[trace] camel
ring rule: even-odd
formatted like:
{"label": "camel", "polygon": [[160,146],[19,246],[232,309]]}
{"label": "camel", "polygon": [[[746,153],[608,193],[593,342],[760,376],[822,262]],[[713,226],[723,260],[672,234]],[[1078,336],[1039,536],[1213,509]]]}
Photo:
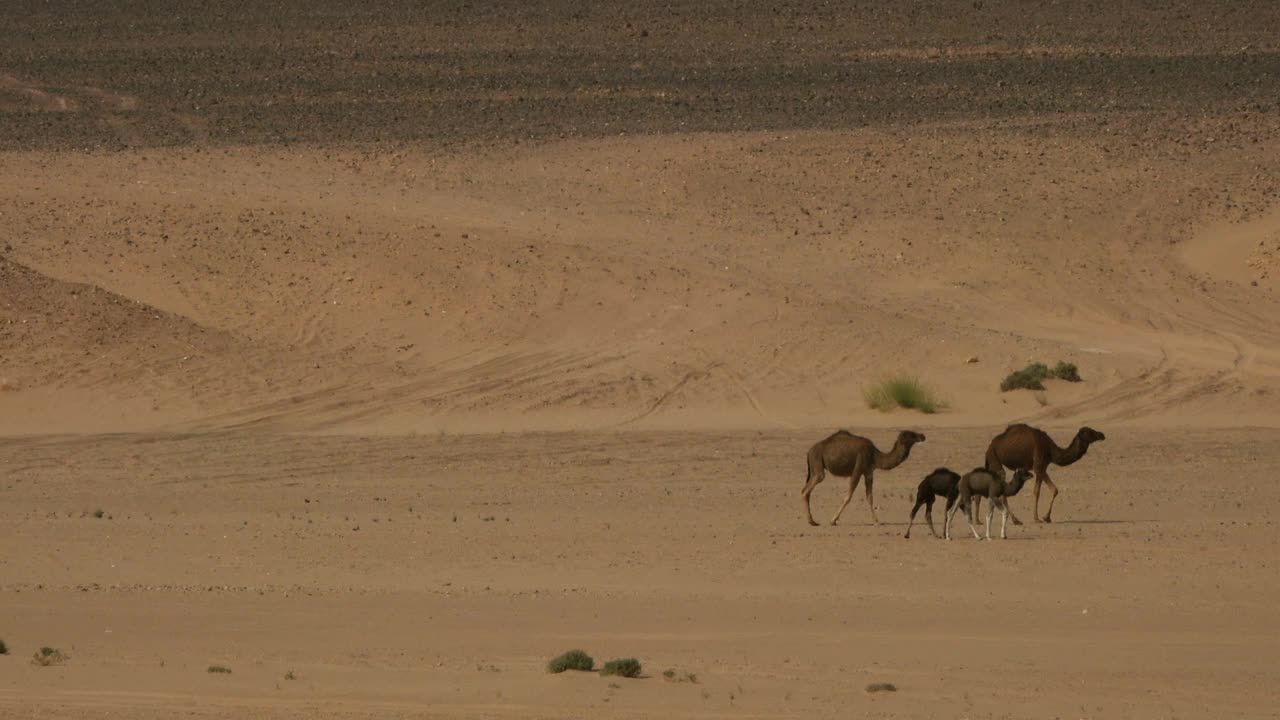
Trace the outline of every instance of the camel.
{"label": "camel", "polygon": [[[1038,511],[1040,492],[1042,483],[1047,485],[1051,493],[1049,504],[1042,522],[1051,523],[1051,514],[1058,490],[1046,471],[1049,465],[1069,466],[1085,456],[1090,444],[1107,439],[1103,433],[1086,426],[1079,429],[1067,448],[1059,448],[1046,433],[1038,428],[1019,423],[1009,425],[1003,432],[993,438],[987,450],[985,467],[1003,480],[1006,468],[1032,470],[1035,475],[1033,514],[1036,522],[1041,522]],[[1015,515],[1011,515],[1015,525],[1023,524]]]}
{"label": "camel", "polygon": [[975,511],[978,498],[987,497],[990,503],[986,518],[985,540],[991,540],[990,529],[992,515],[997,508],[1002,510],[1000,535],[1001,539],[1007,539],[1006,524],[1009,516],[1008,499],[1017,494],[1033,474],[1029,469],[1016,469],[1011,482],[1006,483],[1003,477],[985,468],[977,468],[961,478],[957,486],[957,497],[954,503],[949,500],[949,506],[944,527],[944,536],[947,540],[951,539],[950,529],[955,512],[963,506],[967,520],[976,540],[981,539],[973,525]]}
{"label": "camel", "polygon": [[925,441],[925,435],[909,430],[900,432],[892,449],[887,453],[882,452],[868,439],[851,433],[846,430],[839,430],[811,447],[807,454],[808,476],[802,493],[809,524],[816,527],[818,523],[812,517],[810,496],[815,487],[824,479],[826,471],[838,477],[848,477],[850,481],[847,497],[831,521],[831,525],[835,525],[849,503],[860,480],[865,478],[866,496],[874,525],[880,523],[874,509],[873,494],[873,474],[875,470],[892,470],[907,459],[914,444]]}
{"label": "camel", "polygon": [[934,470],[922,480],[918,487],[915,504],[911,512],[908,528],[904,537],[909,539],[914,519],[922,506],[926,507],[926,520],[933,537],[938,538],[932,519],[932,508],[936,497],[943,497],[947,499],[944,517],[946,512],[950,510],[957,500],[957,488],[962,476],[945,467],[939,467]]}

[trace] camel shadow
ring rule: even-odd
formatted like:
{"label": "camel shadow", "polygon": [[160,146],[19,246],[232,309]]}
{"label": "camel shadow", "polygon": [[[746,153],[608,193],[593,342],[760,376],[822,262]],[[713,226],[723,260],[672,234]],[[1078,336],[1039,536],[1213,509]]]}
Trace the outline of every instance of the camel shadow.
{"label": "camel shadow", "polygon": [[1085,519],[1083,520],[1073,520],[1055,521],[1046,525],[1097,525],[1154,523],[1158,520],[1152,519],[1138,519],[1134,520],[1116,519]]}

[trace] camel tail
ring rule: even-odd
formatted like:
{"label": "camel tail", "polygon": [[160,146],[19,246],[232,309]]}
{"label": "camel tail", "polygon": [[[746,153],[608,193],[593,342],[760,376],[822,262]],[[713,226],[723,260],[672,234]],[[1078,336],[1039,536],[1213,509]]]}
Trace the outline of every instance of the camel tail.
{"label": "camel tail", "polygon": [[807,487],[810,481],[816,474],[822,470],[822,464],[821,451],[818,446],[814,446],[807,454],[806,463],[807,463],[805,485]]}

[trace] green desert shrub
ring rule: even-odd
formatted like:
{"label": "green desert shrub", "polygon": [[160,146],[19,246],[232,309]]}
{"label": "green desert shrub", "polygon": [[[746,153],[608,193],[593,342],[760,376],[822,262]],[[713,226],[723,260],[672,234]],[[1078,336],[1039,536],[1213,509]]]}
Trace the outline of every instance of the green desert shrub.
{"label": "green desert shrub", "polygon": [[51,647],[45,646],[35,653],[32,659],[33,664],[44,667],[47,667],[61,664],[69,658],[58,649]]}
{"label": "green desert shrub", "polygon": [[0,655],[6,655],[10,653],[7,646],[3,640],[0,640]]}
{"label": "green desert shrub", "polygon": [[628,678],[635,678],[639,676],[642,670],[641,664],[636,658],[622,658],[610,660],[606,663],[600,672],[601,675],[610,676],[618,676]]}
{"label": "green desert shrub", "polygon": [[1070,382],[1081,382],[1082,378],[1080,376],[1076,365],[1065,361],[1060,361],[1052,371],[1053,377]]}
{"label": "green desert shrub", "polygon": [[893,683],[881,682],[876,683],[872,683],[866,686],[866,692],[870,693],[885,692],[897,692],[897,687]]}
{"label": "green desert shrub", "polygon": [[1076,365],[1065,361],[1060,361],[1052,369],[1042,363],[1037,362],[1030,364],[1022,369],[1009,374],[1001,383],[1000,389],[1005,392],[1018,389],[1044,390],[1043,381],[1049,378],[1055,378],[1070,382],[1080,382],[1081,378]]}
{"label": "green desert shrub", "polygon": [[1037,362],[1029,365],[1022,369],[1009,374],[1001,383],[1000,389],[1005,392],[1017,389],[1044,390],[1043,381],[1049,377],[1049,368],[1042,363]]}
{"label": "green desert shrub", "polygon": [[698,680],[696,673],[686,672],[682,675],[673,669],[668,669],[663,672],[663,677],[667,680],[673,682],[688,683],[697,684]]}
{"label": "green desert shrub", "polygon": [[548,662],[548,673],[561,673],[568,670],[591,671],[595,665],[592,657],[581,650],[577,649],[566,652]]}
{"label": "green desert shrub", "polygon": [[207,672],[211,674],[231,674],[232,670],[224,666],[216,665],[212,665],[208,667]]}
{"label": "green desert shrub", "polygon": [[919,410],[924,413],[929,414],[937,412],[943,405],[935,396],[931,390],[914,377],[896,376],[884,380],[865,390],[864,397],[869,407],[876,410],[887,411],[897,407]]}

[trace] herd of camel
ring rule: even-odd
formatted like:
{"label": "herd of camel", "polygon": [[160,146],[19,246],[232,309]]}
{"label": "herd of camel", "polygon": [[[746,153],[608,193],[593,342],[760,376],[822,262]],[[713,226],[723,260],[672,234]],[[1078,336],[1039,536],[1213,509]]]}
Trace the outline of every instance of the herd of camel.
{"label": "herd of camel", "polygon": [[[924,505],[930,531],[937,539],[932,517],[932,506],[937,497],[946,497],[944,537],[950,541],[952,518],[957,510],[963,508],[974,537],[981,539],[973,523],[983,497],[989,500],[985,539],[991,540],[991,518],[995,510],[1001,510],[1000,538],[1006,538],[1005,525],[1011,516],[1015,525],[1023,524],[1009,509],[1008,499],[1017,494],[1028,480],[1034,477],[1034,518],[1036,522],[1049,522],[1058,490],[1047,473],[1048,465],[1068,466],[1083,458],[1091,444],[1107,439],[1103,433],[1087,426],[1079,429],[1071,443],[1065,448],[1060,447],[1041,429],[1020,423],[1010,425],[992,439],[986,451],[985,464],[962,476],[946,467],[935,468],[919,485],[905,536],[909,538],[917,512]],[[810,495],[827,474],[849,478],[848,494],[830,523],[834,526],[850,502],[860,481],[865,480],[866,495],[873,522],[879,525],[872,494],[874,470],[891,470],[906,461],[914,444],[925,441],[924,434],[908,430],[900,432],[892,449],[886,454],[866,438],[841,430],[812,445],[807,454],[808,474],[802,495],[809,524],[816,526],[810,506]],[[1051,493],[1048,508],[1042,520],[1038,513],[1041,484],[1047,485]],[[1006,468],[1014,471],[1012,479],[1006,479]]]}

